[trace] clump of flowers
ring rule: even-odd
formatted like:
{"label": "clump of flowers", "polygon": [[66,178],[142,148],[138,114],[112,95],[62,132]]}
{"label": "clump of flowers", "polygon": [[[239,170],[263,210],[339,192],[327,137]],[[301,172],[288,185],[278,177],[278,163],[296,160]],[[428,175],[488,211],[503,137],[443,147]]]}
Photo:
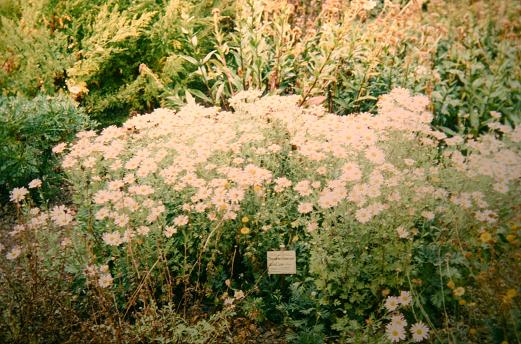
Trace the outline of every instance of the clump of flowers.
{"label": "clump of flowers", "polygon": [[[403,314],[398,311],[401,308],[411,306],[412,298],[408,291],[401,291],[400,296],[389,296],[387,297],[384,305],[387,311],[390,312],[390,322],[386,324],[385,329],[386,336],[392,343],[399,342],[406,339],[407,335],[407,330],[406,330],[408,323]],[[428,338],[430,329],[421,321],[420,321],[413,324],[409,329],[411,336],[411,340],[414,342],[420,342]]]}
{"label": "clump of flowers", "polygon": [[108,265],[104,264],[99,266],[89,265],[85,268],[84,272],[90,284],[94,284],[102,288],[110,288],[113,284],[113,278],[110,273]]}
{"label": "clump of flowers", "polygon": [[[164,231],[171,224],[177,229],[189,226],[192,220],[205,212],[213,223],[235,221],[252,195],[281,199],[289,197],[294,201],[300,220],[311,219],[336,207],[344,207],[359,223],[364,224],[406,202],[412,219],[418,214],[430,222],[443,210],[433,204],[449,198],[447,190],[432,182],[439,179],[440,167],[424,165],[433,158],[433,148],[447,140],[446,135],[431,128],[432,114],[425,110],[429,100],[422,96],[412,96],[406,89],[394,89],[391,94],[380,97],[378,117],[367,114],[343,117],[323,113],[320,107],[306,109],[296,106],[297,98],[275,96],[259,98],[259,93],[250,91],[239,94],[230,101],[236,112],[219,111],[215,108],[204,108],[194,103],[186,106],[177,113],[164,109],[129,119],[122,128],[108,127],[99,134],[82,131],[63,160],[63,166],[78,184],[90,180],[97,221],[113,231],[105,242],[110,245],[120,244],[114,231],[134,231],[144,225],[173,235],[173,230]],[[457,151],[450,153],[454,165],[471,176],[482,175],[496,178],[497,189],[502,192],[520,176],[521,157],[492,137],[483,137],[484,142],[468,142],[478,152],[462,159]],[[482,193],[461,193],[449,197],[455,205],[473,206],[471,199],[477,203],[476,219],[483,222],[494,222],[497,213],[489,207]],[[391,145],[397,140],[404,140],[413,150],[404,153],[417,155],[403,159],[391,154]],[[165,223],[165,204],[175,196],[183,205],[174,211],[171,223]],[[281,159],[286,159],[297,169],[291,175],[281,167]],[[402,223],[396,230],[400,238],[409,238],[409,230]],[[415,196],[400,188],[401,184],[416,188]],[[24,197],[19,189],[12,197],[18,200]],[[63,151],[66,147],[61,146],[54,151]],[[512,130],[511,139],[517,137]]]}
{"label": "clump of flowers", "polygon": [[[307,276],[312,275],[318,292],[346,309],[346,316],[355,318],[377,309],[380,300],[374,291],[386,288],[400,290],[406,282],[405,275],[415,269],[412,253],[431,235],[431,224],[478,238],[481,227],[499,222],[501,205],[513,199],[518,191],[521,167],[519,130],[503,128],[503,139],[492,134],[473,140],[455,136],[450,138],[430,126],[433,116],[427,109],[428,99],[400,88],[380,97],[377,116],[367,113],[339,116],[327,113],[321,106],[299,107],[299,97],[261,96],[256,90],[240,93],[229,101],[234,112],[199,106],[192,101],[178,112],[163,109],[130,118],[122,127],[111,126],[98,133],[87,131],[79,133],[72,144],[55,146],[54,153],[63,154],[62,165],[73,185],[75,207],[56,206],[47,212],[35,212],[25,226],[50,224],[69,233],[59,241],[87,255],[75,272],[88,266],[85,275],[90,284],[118,294],[116,298],[127,309],[148,297],[154,301],[159,291],[174,299],[181,289],[193,294],[175,300],[180,303],[198,297],[210,302],[232,304],[231,297],[209,299],[209,295],[222,295],[227,292],[218,281],[229,280],[246,295],[263,294],[263,290],[255,289],[266,270],[265,252],[283,246],[302,251],[299,269]],[[407,338],[407,320],[398,310],[412,305],[411,293],[404,291],[385,300],[385,307],[393,317],[384,331],[392,342]],[[409,328],[414,342],[427,338],[429,329],[420,321]],[[28,189],[21,188],[12,191],[11,200],[19,204],[24,198]],[[241,299],[243,294],[236,292],[233,300]],[[16,258],[16,249],[8,257]],[[454,239],[444,232],[447,241]]]}

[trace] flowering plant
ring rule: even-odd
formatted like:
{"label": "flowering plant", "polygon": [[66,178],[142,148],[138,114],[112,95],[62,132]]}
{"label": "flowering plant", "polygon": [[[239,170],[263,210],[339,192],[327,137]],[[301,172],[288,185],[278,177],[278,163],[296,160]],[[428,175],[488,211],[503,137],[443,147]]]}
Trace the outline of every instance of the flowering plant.
{"label": "flowering plant", "polygon": [[[425,307],[446,296],[433,285],[421,287],[421,281],[437,263],[424,259],[429,251],[453,242],[460,236],[478,237],[481,229],[503,220],[501,211],[517,200],[521,167],[520,146],[521,130],[491,122],[491,133],[475,140],[447,136],[431,128],[432,114],[426,110],[428,98],[414,95],[403,89],[396,89],[380,98],[378,116],[364,113],[344,117],[328,114],[321,106],[299,107],[297,97],[261,96],[259,91],[241,92],[229,100],[234,112],[202,107],[191,101],[178,112],[163,109],[129,119],[122,127],[108,127],[98,134],[92,131],[81,132],[74,143],[55,147],[54,151],[65,153],[62,164],[73,186],[76,214],[64,207],[55,207],[51,216],[56,226],[74,226],[68,233],[66,244],[72,244],[83,256],[75,261],[69,261],[69,268],[86,286],[112,296],[114,309],[123,318],[137,308],[173,302],[181,307],[233,307],[256,294],[274,302],[282,290],[288,298],[288,285],[311,280],[313,285],[306,297],[330,312],[331,328],[344,336],[370,314],[378,314],[384,290],[411,290],[400,295],[400,303],[418,307],[421,297],[433,298]],[[281,246],[297,250],[297,274],[286,279],[266,275],[266,252]],[[428,334],[423,321],[438,325],[427,313],[421,313],[411,331],[414,341]],[[389,337],[401,339],[404,334],[389,324]],[[13,202],[23,202],[25,194],[16,189],[12,194]],[[15,247],[8,258],[23,255],[23,248]],[[385,306],[392,311],[399,305],[390,297]]]}

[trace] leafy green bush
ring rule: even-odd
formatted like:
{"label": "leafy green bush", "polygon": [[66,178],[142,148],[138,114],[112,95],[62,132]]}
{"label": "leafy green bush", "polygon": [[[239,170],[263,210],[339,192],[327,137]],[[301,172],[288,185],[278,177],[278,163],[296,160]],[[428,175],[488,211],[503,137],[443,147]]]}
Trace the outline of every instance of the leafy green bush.
{"label": "leafy green bush", "polygon": [[0,196],[4,202],[9,190],[15,187],[25,185],[33,179],[38,178],[44,182],[46,193],[60,186],[63,181],[58,162],[51,150],[58,143],[71,140],[77,132],[88,128],[91,123],[86,115],[66,96],[54,97],[38,96],[33,99],[28,99],[21,97],[0,97],[0,162]]}
{"label": "leafy green bush", "polygon": [[459,12],[451,6],[446,10],[448,18],[446,26],[450,29],[448,35],[439,41],[436,51],[433,55],[433,67],[435,71],[435,82],[431,96],[437,117],[434,123],[448,131],[476,136],[486,131],[488,122],[492,117],[491,112],[495,112],[507,122],[517,125],[521,122],[521,52],[516,34],[521,28],[515,22],[521,12],[520,3],[475,3],[464,17],[457,17],[453,14]]}
{"label": "leafy green bush", "polygon": [[42,0],[19,5],[20,16],[2,16],[0,30],[0,57],[4,63],[0,73],[0,84],[4,95],[25,95],[31,97],[40,92],[52,95],[67,90],[84,107],[91,118],[98,120],[103,126],[122,122],[131,111],[150,111],[170,96],[177,105],[184,99],[184,88],[202,88],[201,82],[192,80],[188,75],[196,69],[181,56],[204,57],[209,51],[209,45],[205,43],[210,3],[194,3],[188,0],[159,2],[150,0],[133,3],[126,1],[60,1]]}

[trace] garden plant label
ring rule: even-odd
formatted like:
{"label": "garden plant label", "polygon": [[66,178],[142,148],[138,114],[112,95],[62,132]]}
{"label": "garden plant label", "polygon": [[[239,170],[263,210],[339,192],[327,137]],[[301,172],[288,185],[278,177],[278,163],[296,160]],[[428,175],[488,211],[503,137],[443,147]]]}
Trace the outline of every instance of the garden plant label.
{"label": "garden plant label", "polygon": [[296,274],[296,254],[294,250],[288,251],[268,251],[267,256],[268,274]]}

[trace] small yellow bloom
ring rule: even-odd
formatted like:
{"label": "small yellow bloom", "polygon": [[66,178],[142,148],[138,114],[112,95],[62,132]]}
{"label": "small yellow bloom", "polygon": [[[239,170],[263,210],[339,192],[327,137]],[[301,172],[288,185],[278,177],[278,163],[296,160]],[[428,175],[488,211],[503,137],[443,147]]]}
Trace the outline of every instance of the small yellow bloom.
{"label": "small yellow bloom", "polygon": [[453,290],[453,292],[454,296],[459,297],[465,294],[465,289],[463,287],[459,287]]}
{"label": "small yellow bloom", "polygon": [[463,299],[459,300],[458,304],[459,302],[459,305],[465,305],[466,303],[467,302]]}
{"label": "small yellow bloom", "polygon": [[250,233],[250,229],[247,227],[243,227],[240,229],[240,233],[246,235]]}
{"label": "small yellow bloom", "polygon": [[516,237],[516,235],[514,234],[510,234],[506,236],[506,239],[511,243],[513,243],[515,241]]}
{"label": "small yellow bloom", "polygon": [[447,287],[450,289],[454,289],[455,287],[455,283],[451,280],[447,283]]}
{"label": "small yellow bloom", "polygon": [[509,289],[506,294],[507,297],[512,299],[516,297],[518,294],[517,290],[512,288],[513,289]]}
{"label": "small yellow bloom", "polygon": [[477,330],[475,328],[471,328],[469,331],[469,334],[473,336],[477,334]]}
{"label": "small yellow bloom", "polygon": [[481,241],[485,243],[487,243],[491,241],[492,239],[492,237],[490,233],[486,231],[484,232],[480,235],[480,237]]}
{"label": "small yellow bloom", "polygon": [[503,297],[503,303],[508,304],[512,303],[512,301],[518,294],[517,290],[512,288],[513,289],[509,289]]}
{"label": "small yellow bloom", "polygon": [[420,279],[412,279],[412,283],[419,286],[423,285],[423,281]]}
{"label": "small yellow bloom", "polygon": [[249,222],[249,218],[246,216],[244,216],[241,220],[242,223],[248,223]]}

